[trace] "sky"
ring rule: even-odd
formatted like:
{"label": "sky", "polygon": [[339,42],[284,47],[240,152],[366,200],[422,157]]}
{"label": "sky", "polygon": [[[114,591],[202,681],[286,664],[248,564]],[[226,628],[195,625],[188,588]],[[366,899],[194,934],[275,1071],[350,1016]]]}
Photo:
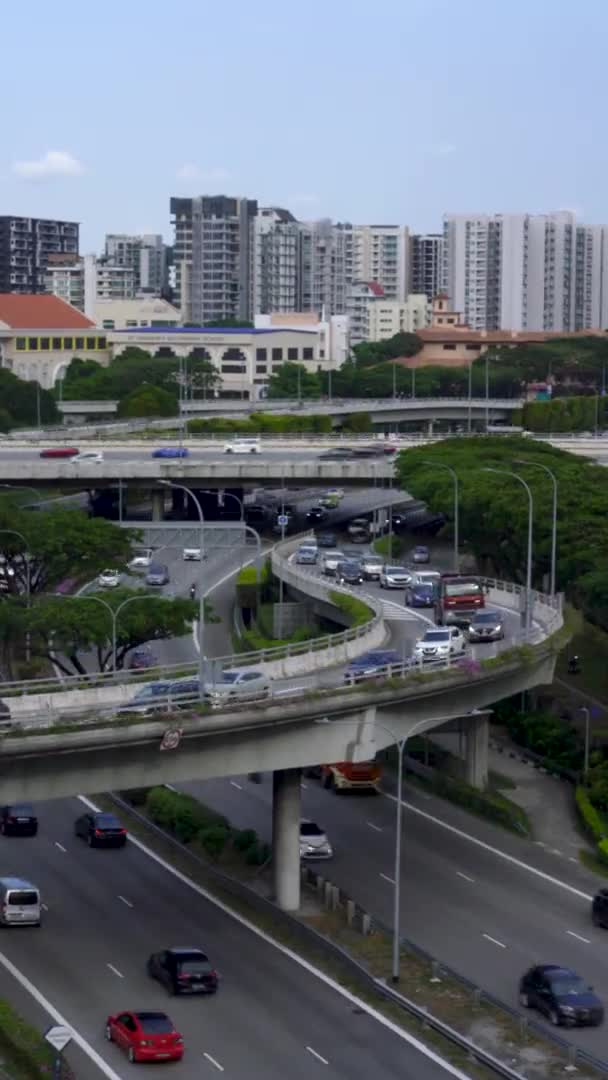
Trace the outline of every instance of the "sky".
{"label": "sky", "polygon": [[285,206],[301,219],[331,218],[356,223],[404,223],[415,231],[440,231],[442,213],[574,210],[586,223],[608,223],[604,69],[608,22],[608,0],[379,0],[309,0],[304,4],[274,0],[218,2],[206,0],[109,0],[91,5],[78,0],[25,0],[3,6],[0,78],[0,213],[80,221],[82,252],[101,251],[105,232],[160,232],[171,240],[170,195],[228,194],[256,198],[260,204]]}

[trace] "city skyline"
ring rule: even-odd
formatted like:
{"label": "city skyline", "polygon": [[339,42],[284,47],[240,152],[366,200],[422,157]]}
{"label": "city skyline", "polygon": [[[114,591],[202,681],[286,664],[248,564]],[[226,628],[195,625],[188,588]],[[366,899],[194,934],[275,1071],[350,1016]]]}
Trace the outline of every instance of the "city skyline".
{"label": "city skyline", "polygon": [[[608,27],[608,10],[596,0],[581,0],[575,21],[559,20],[546,0],[531,5],[515,0],[507,12],[470,0],[455,8],[448,0],[387,0],[381,25],[375,26],[366,3],[317,5],[306,27],[276,0],[265,0],[253,10],[240,2],[228,29],[220,10],[204,10],[188,0],[176,3],[170,17],[177,28],[187,22],[190,31],[168,50],[159,29],[160,4],[120,6],[111,0],[86,49],[82,47],[81,8],[72,0],[63,0],[51,9],[42,8],[28,30],[30,77],[20,78],[21,52],[8,49],[2,79],[21,88],[5,112],[3,150],[0,156],[0,212],[81,222],[83,251],[100,251],[105,232],[170,234],[169,198],[206,194],[256,198],[261,206],[287,206],[299,219],[406,224],[418,233],[439,231],[442,213],[510,213],[570,209],[590,224],[608,219],[599,178],[605,170],[608,151],[599,138],[603,31]],[[18,8],[5,13],[7,40],[19,38],[23,17]],[[55,61],[60,45],[69,61],[66,75],[57,83]]]}

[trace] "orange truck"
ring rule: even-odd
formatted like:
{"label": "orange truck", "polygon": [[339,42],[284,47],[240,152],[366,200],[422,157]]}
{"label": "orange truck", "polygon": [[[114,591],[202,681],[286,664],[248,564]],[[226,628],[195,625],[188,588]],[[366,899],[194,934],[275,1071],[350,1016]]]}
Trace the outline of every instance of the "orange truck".
{"label": "orange truck", "polygon": [[336,794],[348,790],[356,791],[361,790],[378,791],[382,774],[381,766],[374,761],[356,763],[350,762],[342,762],[331,764],[321,765],[321,780],[324,787],[333,789]]}

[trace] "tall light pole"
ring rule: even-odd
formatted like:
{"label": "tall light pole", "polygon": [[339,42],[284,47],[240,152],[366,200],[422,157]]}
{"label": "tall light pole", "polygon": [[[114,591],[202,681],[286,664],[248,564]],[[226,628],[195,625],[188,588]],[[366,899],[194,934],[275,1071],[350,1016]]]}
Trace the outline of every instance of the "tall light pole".
{"label": "tall light pole", "polygon": [[525,488],[528,498],[528,528],[527,551],[526,590],[525,633],[527,640],[530,636],[532,618],[531,620],[532,567],[533,529],[533,497],[531,489],[525,480],[514,471],[486,467],[480,471],[506,476],[517,481]]}
{"label": "tall light pole", "polygon": [[[31,604],[31,576],[30,559],[28,551],[28,541],[20,531],[12,529],[1,529],[0,533],[13,535],[18,537],[22,542],[25,549],[23,557],[25,563],[26,577],[25,581],[26,589],[26,604],[29,611]],[[31,638],[29,628],[26,632],[26,662],[29,662],[31,658]]]}
{"label": "tall light pole", "polygon": [[116,663],[117,645],[117,627],[118,617],[122,609],[131,603],[135,602],[157,600],[159,597],[148,594],[142,592],[141,595],[129,597],[124,600],[114,609],[109,602],[100,597],[86,594],[76,595],[66,595],[56,594],[55,598],[72,601],[81,601],[94,602],[100,605],[109,612],[112,626],[112,674],[116,675],[117,667]]}
{"label": "tall light pole", "polygon": [[553,490],[552,507],[552,533],[551,556],[550,585],[550,592],[551,596],[555,596],[556,586],[556,561],[557,539],[557,523],[558,489],[557,478],[551,469],[539,462],[523,459],[515,459],[513,463],[538,468],[545,472],[551,478]]}
{"label": "tall light pole", "polygon": [[471,358],[469,362],[468,373],[468,434],[470,435],[472,431],[472,376],[473,362]]}
{"label": "tall light pole", "polygon": [[[241,524],[244,520],[244,504],[242,498],[231,492],[224,491],[223,498],[232,498],[238,503]],[[219,490],[207,489],[198,489],[207,494],[215,495],[219,494]]]}
{"label": "tall light pole", "polygon": [[168,480],[161,480],[160,483],[164,486],[184,491],[192,500],[196,507],[199,518],[200,526],[201,559],[199,581],[199,693],[202,701],[204,697],[204,684],[206,665],[206,659],[204,653],[205,621],[203,577],[204,573],[204,556],[205,536],[204,529],[205,521],[200,501],[187,486]]}
{"label": "tall light pole", "polygon": [[428,460],[424,460],[421,464],[431,467],[444,469],[449,472],[452,477],[454,490],[453,496],[454,518],[454,546],[453,557],[454,571],[457,573],[459,569],[459,483],[458,476],[454,468],[444,463]]}

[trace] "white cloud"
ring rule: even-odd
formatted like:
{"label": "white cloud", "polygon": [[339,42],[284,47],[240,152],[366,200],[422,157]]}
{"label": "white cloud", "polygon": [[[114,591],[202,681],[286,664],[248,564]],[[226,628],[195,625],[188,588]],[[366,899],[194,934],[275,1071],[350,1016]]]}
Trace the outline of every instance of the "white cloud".
{"label": "white cloud", "polygon": [[83,164],[69,152],[63,151],[48,151],[38,159],[26,161],[17,161],[13,163],[12,169],[15,174],[27,179],[42,179],[54,176],[81,176],[85,171]]}
{"label": "white cloud", "polygon": [[218,183],[226,180],[230,178],[230,173],[225,169],[221,167],[215,167],[204,169],[193,163],[186,163],[178,168],[176,174],[177,179],[189,182],[195,181],[207,183]]}
{"label": "white cloud", "polygon": [[427,147],[427,153],[433,156],[440,157],[448,156],[456,152],[457,148],[454,144],[447,142],[438,142]]}

